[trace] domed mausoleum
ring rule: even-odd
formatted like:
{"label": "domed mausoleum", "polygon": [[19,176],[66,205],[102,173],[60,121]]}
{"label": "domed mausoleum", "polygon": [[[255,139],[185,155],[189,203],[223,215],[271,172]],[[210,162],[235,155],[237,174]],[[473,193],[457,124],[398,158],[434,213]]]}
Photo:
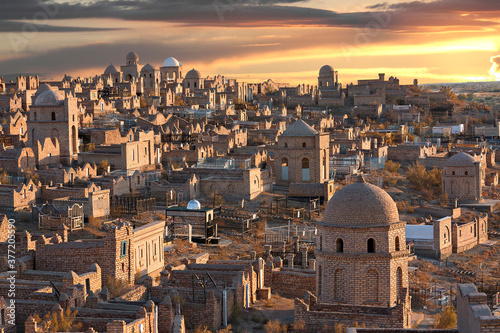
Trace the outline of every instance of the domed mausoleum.
{"label": "domed mausoleum", "polygon": [[316,259],[316,298],[311,301],[311,297],[295,307],[295,320],[303,320],[310,330],[320,329],[325,325],[332,327],[337,323],[350,324],[355,320],[369,327],[394,328],[407,328],[411,322],[411,309],[408,291],[408,254],[405,238],[405,222],[401,222],[395,202],[384,190],[365,181],[362,176],[355,183],[342,188],[328,202],[323,221],[317,224],[317,234],[315,255]]}
{"label": "domed mausoleum", "polygon": [[477,202],[482,200],[482,179],[484,179],[484,172],[479,161],[470,155],[464,152],[461,152],[449,158],[443,168],[443,174],[442,178],[443,192],[447,194],[448,198],[451,200],[457,199],[461,202]]}
{"label": "domed mausoleum", "polygon": [[181,63],[176,59],[172,57],[168,57],[163,63],[161,68],[160,68],[162,80],[173,81],[177,79],[182,78],[182,63]]}

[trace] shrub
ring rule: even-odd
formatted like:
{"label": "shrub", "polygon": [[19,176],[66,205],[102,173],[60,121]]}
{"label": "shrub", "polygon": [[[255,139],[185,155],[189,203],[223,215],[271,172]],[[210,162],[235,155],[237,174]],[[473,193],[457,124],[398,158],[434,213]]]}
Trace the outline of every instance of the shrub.
{"label": "shrub", "polygon": [[391,160],[387,160],[389,161],[385,162],[385,167],[384,165],[385,170],[386,170],[392,173],[397,173],[402,164],[394,162]]}
{"label": "shrub", "polygon": [[436,316],[436,322],[434,326],[434,328],[441,329],[450,329],[456,327],[457,319],[455,311],[452,307],[446,307],[442,313],[437,315]]}
{"label": "shrub", "polygon": [[33,317],[37,324],[41,326],[42,331],[47,332],[73,332],[78,331],[82,328],[82,324],[76,321],[76,317],[77,311],[71,311],[68,307],[62,314],[57,312],[51,312],[47,314],[41,319],[37,314]]}
{"label": "shrub", "polygon": [[303,320],[299,320],[293,324],[292,327],[293,330],[296,331],[300,332],[301,331],[305,331],[306,327],[305,322]]}
{"label": "shrub", "polygon": [[269,321],[264,327],[266,333],[286,333],[288,329],[287,330],[287,325],[281,325],[279,321],[277,320],[271,320],[273,321]]}
{"label": "shrub", "polygon": [[417,190],[421,191],[425,191],[429,194],[435,193],[439,195],[442,191],[442,170],[435,167],[431,170],[427,171],[425,167],[417,162],[410,166],[406,174],[407,179]]}

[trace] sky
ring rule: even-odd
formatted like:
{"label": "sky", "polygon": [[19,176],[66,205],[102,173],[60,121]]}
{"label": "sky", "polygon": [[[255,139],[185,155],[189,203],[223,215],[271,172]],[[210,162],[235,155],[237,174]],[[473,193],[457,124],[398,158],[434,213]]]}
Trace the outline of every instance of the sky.
{"label": "sky", "polygon": [[293,85],[316,83],[319,69],[327,63],[336,69],[343,85],[361,79],[375,78],[381,73],[399,78],[402,83],[412,83],[415,78],[421,83],[431,83],[500,80],[500,1],[482,0],[386,1],[364,0],[112,0],[16,0],[3,2],[0,6],[0,75],[19,73],[39,74],[43,79],[61,79],[65,74],[84,77],[100,75],[109,64],[123,65],[128,51],[139,53],[141,66],[148,64],[159,68],[166,58],[174,57],[183,63],[184,73],[195,67],[203,76],[220,75],[249,82],[262,82],[268,79]]}

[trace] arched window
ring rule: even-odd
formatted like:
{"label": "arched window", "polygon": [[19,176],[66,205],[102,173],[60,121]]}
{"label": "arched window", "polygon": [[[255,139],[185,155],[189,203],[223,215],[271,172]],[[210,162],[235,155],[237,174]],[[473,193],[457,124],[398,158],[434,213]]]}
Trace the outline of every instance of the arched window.
{"label": "arched window", "polygon": [[399,236],[396,236],[395,241],[395,251],[400,251],[400,243]]}
{"label": "arched window", "polygon": [[322,250],[323,238],[321,234],[320,237],[320,243],[319,241],[320,245],[319,243],[320,246],[319,247],[322,252]]}
{"label": "arched window", "polygon": [[341,253],[345,252],[343,250],[343,240],[340,238],[339,237],[336,241],[336,252]]}
{"label": "arched window", "polygon": [[288,143],[285,142],[284,147],[287,148],[288,147]]}
{"label": "arched window", "polygon": [[375,240],[373,238],[369,238],[371,239],[368,239],[367,244],[367,252],[370,253],[375,253]]}
{"label": "arched window", "polygon": [[71,131],[71,141],[72,145],[73,153],[77,153],[78,147],[78,139],[77,130],[75,125],[73,125]]}
{"label": "arched window", "polygon": [[307,146],[306,142],[303,142],[302,145],[302,147],[307,147]]}
{"label": "arched window", "polygon": [[310,173],[309,164],[309,160],[308,158],[304,158],[303,160],[302,158],[302,181],[310,181]]}
{"label": "arched window", "polygon": [[452,175],[455,175],[455,171],[452,171]]}
{"label": "arched window", "polygon": [[56,120],[56,116],[55,112],[52,112],[51,115],[51,120],[54,121]]}
{"label": "arched window", "polygon": [[402,298],[403,280],[402,271],[401,267],[398,267],[397,270],[396,278],[397,278],[396,282],[397,288],[397,295],[398,303]]}
{"label": "arched window", "polygon": [[282,164],[281,171],[282,179],[283,181],[287,181],[289,180],[288,169],[288,160],[285,156],[283,159],[282,157]]}
{"label": "arched window", "polygon": [[468,174],[468,171],[465,171],[465,176],[469,175]]}
{"label": "arched window", "polygon": [[37,121],[37,115],[35,111],[34,114],[34,121]]}
{"label": "arched window", "polygon": [[197,88],[197,84],[198,83],[194,82],[194,88]]}

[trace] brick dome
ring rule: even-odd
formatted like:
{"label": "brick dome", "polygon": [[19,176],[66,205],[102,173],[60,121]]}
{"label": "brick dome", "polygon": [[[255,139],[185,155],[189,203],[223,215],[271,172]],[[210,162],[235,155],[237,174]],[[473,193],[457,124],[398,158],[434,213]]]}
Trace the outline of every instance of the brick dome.
{"label": "brick dome", "polygon": [[351,227],[379,225],[385,225],[400,222],[398,210],[395,202],[384,190],[374,185],[367,183],[361,178],[355,183],[345,187],[338,191],[329,201],[325,210],[323,224],[327,225]]}
{"label": "brick dome", "polygon": [[454,155],[450,158],[447,161],[445,166],[471,166],[475,164],[473,163],[476,163],[475,159],[470,155],[466,153],[462,152],[459,153]]}
{"label": "brick dome", "polygon": [[127,61],[137,62],[139,61],[139,57],[137,53],[133,52],[129,52],[131,53],[128,53],[126,57]]}
{"label": "brick dome", "polygon": [[64,105],[64,97],[57,91],[49,90],[51,91],[46,91],[36,98],[35,102],[35,106],[53,106]]}
{"label": "brick dome", "polygon": [[331,75],[334,71],[334,70],[330,65],[326,65],[322,67],[319,72],[320,75]]}
{"label": "brick dome", "polygon": [[185,78],[188,79],[201,79],[201,75],[200,72],[194,69],[192,69],[186,74]]}

